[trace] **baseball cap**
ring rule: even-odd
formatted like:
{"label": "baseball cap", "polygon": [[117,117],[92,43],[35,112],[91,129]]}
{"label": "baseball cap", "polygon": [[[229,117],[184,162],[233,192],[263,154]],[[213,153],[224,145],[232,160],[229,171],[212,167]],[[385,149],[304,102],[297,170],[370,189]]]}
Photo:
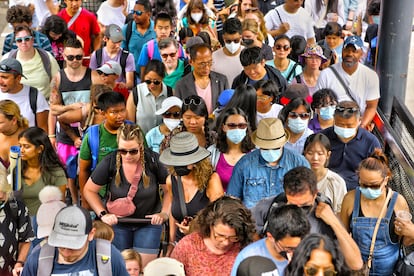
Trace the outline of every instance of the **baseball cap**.
{"label": "baseball cap", "polygon": [[104,36],[110,39],[115,43],[117,43],[125,39],[124,38],[121,28],[117,25],[115,24],[111,24],[107,26],[106,26],[104,34]]}
{"label": "baseball cap", "polygon": [[160,109],[159,109],[154,113],[157,115],[162,115],[172,107],[177,106],[180,108],[182,107],[183,102],[179,98],[174,96],[170,96],[163,101]]}
{"label": "baseball cap", "polygon": [[88,211],[81,207],[75,206],[71,206],[61,209],[56,216],[53,228],[48,239],[49,246],[58,247],[72,249],[76,250],[82,248],[85,244],[87,240],[89,234],[92,228],[92,220]]}
{"label": "baseball cap", "polygon": [[119,63],[115,61],[110,60],[106,62],[103,65],[97,69],[98,73],[101,72],[106,74],[110,74],[121,75],[122,71],[122,69]]}
{"label": "baseball cap", "polygon": [[198,36],[195,36],[188,38],[186,44],[186,51],[189,53],[191,47],[192,47],[199,44],[203,44],[204,42],[202,38]]}
{"label": "baseball cap", "polygon": [[259,256],[252,256],[243,260],[240,264],[237,270],[237,276],[250,276],[263,275],[261,276],[268,275],[270,276],[275,275],[279,275],[277,268],[273,261],[265,257]]}
{"label": "baseball cap", "polygon": [[8,73],[21,75],[22,77],[26,78],[23,74],[23,70],[21,64],[17,59],[11,58],[6,58],[0,62],[0,72],[3,73]]}
{"label": "baseball cap", "polygon": [[150,262],[145,266],[144,271],[144,275],[147,276],[163,276],[170,275],[181,276],[185,276],[184,265],[180,262],[174,259],[166,257],[162,257],[154,260]]}
{"label": "baseball cap", "polygon": [[357,50],[362,49],[363,49],[364,45],[363,41],[362,40],[359,36],[348,36],[345,40],[343,46],[343,48],[345,48],[349,45],[353,45]]}

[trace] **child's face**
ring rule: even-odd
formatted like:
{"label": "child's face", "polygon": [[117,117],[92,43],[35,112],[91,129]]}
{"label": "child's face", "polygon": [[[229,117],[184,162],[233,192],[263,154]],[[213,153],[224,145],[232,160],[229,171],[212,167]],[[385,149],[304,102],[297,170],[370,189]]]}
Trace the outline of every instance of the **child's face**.
{"label": "child's face", "polygon": [[167,20],[158,20],[155,26],[155,30],[156,34],[158,40],[169,37],[171,33],[172,29],[170,22]]}
{"label": "child's face", "polygon": [[103,112],[104,115],[106,120],[105,121],[105,126],[106,126],[112,130],[114,129],[118,129],[124,122],[126,118],[126,108],[125,104],[119,104],[108,108],[107,110]]}
{"label": "child's face", "polygon": [[139,265],[137,261],[135,260],[128,260],[125,262],[127,271],[128,272],[130,276],[139,276],[140,270],[141,270]]}

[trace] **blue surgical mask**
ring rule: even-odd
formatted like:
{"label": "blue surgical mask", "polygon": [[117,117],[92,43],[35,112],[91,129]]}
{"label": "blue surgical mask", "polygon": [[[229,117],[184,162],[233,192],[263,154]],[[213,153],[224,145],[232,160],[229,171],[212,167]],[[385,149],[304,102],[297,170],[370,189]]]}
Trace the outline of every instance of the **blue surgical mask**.
{"label": "blue surgical mask", "polygon": [[292,118],[288,118],[288,126],[290,130],[294,133],[302,133],[307,128],[309,119],[304,120],[299,117],[295,119]]}
{"label": "blue surgical mask", "polygon": [[264,160],[269,163],[274,162],[280,159],[280,158],[282,154],[282,149],[280,148],[278,149],[260,149],[260,153]]}
{"label": "blue surgical mask", "polygon": [[356,133],[356,128],[345,128],[334,125],[334,132],[341,138],[347,139],[353,137]]}
{"label": "blue surgical mask", "polygon": [[372,16],[372,17],[374,24],[378,24],[379,26],[380,20],[380,16],[379,15],[376,15]]}
{"label": "blue surgical mask", "polygon": [[380,188],[378,189],[364,188],[361,187],[359,188],[363,196],[367,198],[368,199],[377,199],[382,193],[382,189]]}
{"label": "blue surgical mask", "polygon": [[245,138],[247,129],[228,129],[226,133],[226,137],[233,143],[235,144],[239,144]]}
{"label": "blue surgical mask", "polygon": [[319,109],[319,116],[324,120],[328,120],[333,119],[336,106],[330,106],[326,107],[323,107]]}

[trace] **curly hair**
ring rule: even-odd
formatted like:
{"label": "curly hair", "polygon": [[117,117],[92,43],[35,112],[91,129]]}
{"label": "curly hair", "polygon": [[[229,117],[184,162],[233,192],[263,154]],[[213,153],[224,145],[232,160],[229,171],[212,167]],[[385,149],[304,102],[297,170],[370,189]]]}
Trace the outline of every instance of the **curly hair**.
{"label": "curly hair", "polygon": [[326,106],[332,103],[337,103],[338,101],[337,97],[335,93],[332,89],[327,88],[323,88],[323,89],[318,90],[312,95],[312,99],[311,108],[314,110],[321,107]]}
{"label": "curly hair", "polygon": [[[214,173],[213,168],[209,159],[207,158],[206,158],[194,164],[194,166],[192,170],[197,184],[196,185],[199,191],[204,191],[207,187],[212,174]],[[172,166],[168,169],[170,174],[172,174],[177,175],[175,171],[173,166]]]}
{"label": "curly hair", "polygon": [[51,31],[55,33],[56,34],[61,34],[60,38],[56,41],[59,42],[64,42],[69,39],[77,39],[73,35],[68,29],[67,24],[60,16],[56,15],[52,15],[48,17],[47,17],[41,30],[41,32],[47,36],[52,43],[53,40],[50,35]]}
{"label": "curly hair", "polygon": [[288,118],[289,114],[291,111],[296,109],[302,105],[305,107],[307,113],[311,114],[312,112],[311,107],[307,101],[303,98],[296,98],[292,100],[287,104],[287,105],[283,107],[278,116],[281,121],[285,124],[287,123]]}
{"label": "curly hair", "polygon": [[26,6],[20,5],[14,5],[7,10],[6,16],[6,20],[9,24],[20,23],[32,23],[32,14],[30,8]]}
{"label": "curly hair", "polygon": [[194,222],[194,229],[200,233],[205,238],[211,236],[211,227],[220,223],[229,226],[234,229],[239,240],[241,247],[244,247],[253,241],[253,237],[256,233],[254,220],[253,220],[251,211],[246,207],[243,204],[240,200],[229,196],[222,196],[222,197],[210,203],[203,209],[199,212]]}
{"label": "curly hair", "polygon": [[288,265],[285,271],[285,276],[289,276],[304,275],[304,270],[305,264],[309,261],[312,251],[316,249],[320,249],[328,252],[331,256],[334,267],[337,272],[336,276],[350,275],[350,271],[349,267],[345,263],[344,257],[338,246],[337,242],[325,235],[317,233],[313,233],[308,235],[304,238],[296,249],[292,259]]}

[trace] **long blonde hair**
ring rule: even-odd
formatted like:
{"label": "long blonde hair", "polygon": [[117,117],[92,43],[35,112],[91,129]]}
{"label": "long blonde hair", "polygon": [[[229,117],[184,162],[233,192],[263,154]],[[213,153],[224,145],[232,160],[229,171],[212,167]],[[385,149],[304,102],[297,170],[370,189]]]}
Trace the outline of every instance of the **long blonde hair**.
{"label": "long blonde hair", "polygon": [[[196,185],[199,191],[202,191],[206,189],[208,185],[208,183],[214,171],[210,161],[208,158],[206,158],[194,164],[194,166],[192,170],[194,172],[194,176],[197,184]],[[172,174],[176,175],[175,171],[173,166],[169,167],[169,173]]]}
{"label": "long blonde hair", "polygon": [[1,168],[0,171],[0,192],[4,192],[6,195],[6,200],[4,201],[7,201],[11,198],[13,193],[12,188],[12,187],[8,182],[7,177],[7,173],[5,169]]}
{"label": "long blonde hair", "polygon": [[0,103],[0,113],[4,115],[8,120],[13,120],[11,119],[16,118],[18,127],[20,128],[24,128],[25,129],[29,127],[29,123],[28,120],[21,115],[19,106],[14,102],[10,100],[1,100]]}
{"label": "long blonde hair", "polygon": [[[144,137],[140,128],[140,127],[134,124],[124,124],[118,129],[117,136],[117,143],[119,144],[120,139],[127,141],[135,140],[139,145],[140,156],[140,160],[142,168],[142,177],[144,185],[144,188],[148,188],[150,179],[147,175],[145,171],[145,167],[144,144]],[[118,152],[116,155],[116,168],[115,184],[118,188],[121,182],[120,176],[121,158],[121,154]]]}
{"label": "long blonde hair", "polygon": [[262,42],[264,38],[262,33],[259,29],[259,26],[257,22],[253,19],[245,19],[242,24],[242,31],[250,31],[255,34],[257,35],[257,39]]}

